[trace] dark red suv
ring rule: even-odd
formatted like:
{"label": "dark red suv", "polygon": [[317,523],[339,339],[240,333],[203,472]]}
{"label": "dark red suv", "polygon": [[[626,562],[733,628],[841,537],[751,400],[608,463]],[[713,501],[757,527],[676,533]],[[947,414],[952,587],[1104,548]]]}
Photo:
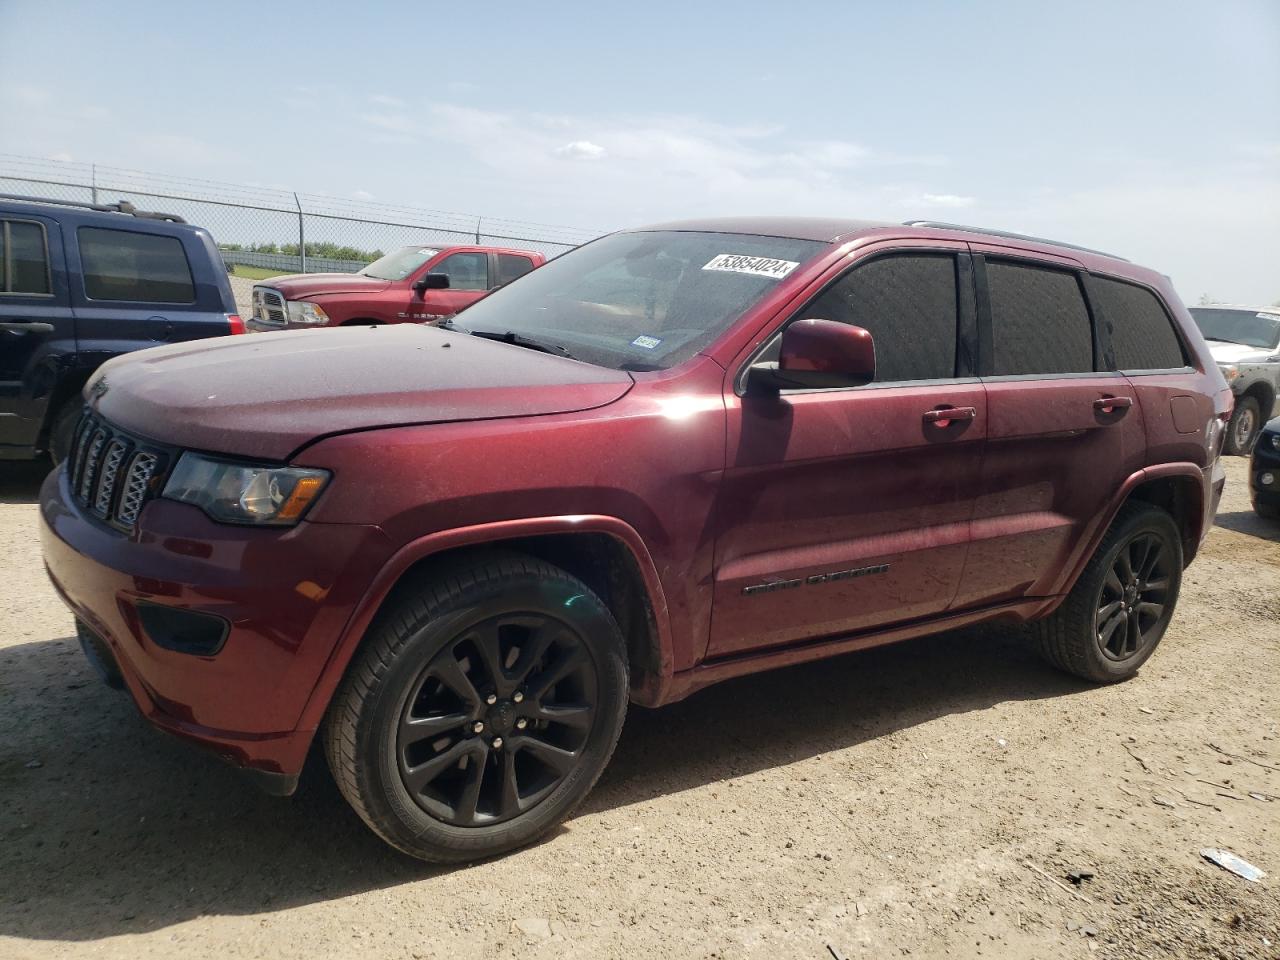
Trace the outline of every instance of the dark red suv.
{"label": "dark red suv", "polygon": [[629,700],[654,707],[729,677],[981,622],[1022,622],[1053,665],[1099,683],[1128,679],[1153,652],[1173,614],[1181,577],[1212,521],[1223,481],[1218,458],[1232,395],[1166,277],[1114,257],[1040,240],[943,225],[796,219],[734,219],[672,224],[610,235],[566,254],[479,301],[445,329],[410,325],[274,334],[159,348],[108,363],[86,389],[88,406],[70,459],[42,488],[42,533],[49,574],[77,617],[85,652],[159,727],[214,749],[278,793],[290,793],[317,732],[341,790],[373,830],[404,852],[433,861],[465,861],[511,849],[544,833],[586,795],[613,752]]}

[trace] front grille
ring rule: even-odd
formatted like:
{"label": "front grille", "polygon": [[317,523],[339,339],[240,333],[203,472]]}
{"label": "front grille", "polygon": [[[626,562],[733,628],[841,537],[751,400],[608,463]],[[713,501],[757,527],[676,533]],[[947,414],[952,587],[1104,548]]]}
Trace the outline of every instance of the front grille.
{"label": "front grille", "polygon": [[279,325],[285,325],[287,317],[286,302],[284,296],[278,291],[268,287],[254,286],[252,293],[252,314],[255,320],[264,323]]}
{"label": "front grille", "polygon": [[67,466],[69,483],[77,501],[96,516],[120,529],[129,530],[135,526],[143,505],[155,492],[155,482],[160,475],[167,460],[165,453],[113,427],[91,413],[82,418]]}

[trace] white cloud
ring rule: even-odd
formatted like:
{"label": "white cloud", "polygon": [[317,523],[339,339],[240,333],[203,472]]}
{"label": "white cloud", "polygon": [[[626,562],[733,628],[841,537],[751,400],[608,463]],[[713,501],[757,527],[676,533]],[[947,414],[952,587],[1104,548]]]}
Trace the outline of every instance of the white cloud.
{"label": "white cloud", "polygon": [[402,114],[376,113],[362,115],[363,122],[371,126],[394,133],[409,133],[413,128],[413,119]]}
{"label": "white cloud", "polygon": [[602,159],[607,155],[604,147],[589,141],[581,140],[571,142],[558,147],[555,151],[557,155],[571,159],[592,161]]}
{"label": "white cloud", "polygon": [[969,196],[950,194],[923,193],[918,199],[919,204],[926,207],[965,208],[975,205],[976,198]]}
{"label": "white cloud", "polygon": [[403,100],[397,97],[383,94],[373,94],[368,97],[369,102],[377,105],[395,108],[399,108],[405,105]]}
{"label": "white cloud", "polygon": [[354,199],[366,201],[375,199],[375,195],[363,189],[358,189],[352,192],[352,196]]}
{"label": "white cloud", "polygon": [[74,162],[74,158],[70,153],[64,152],[57,152],[46,155],[45,159],[65,163],[69,163]]}

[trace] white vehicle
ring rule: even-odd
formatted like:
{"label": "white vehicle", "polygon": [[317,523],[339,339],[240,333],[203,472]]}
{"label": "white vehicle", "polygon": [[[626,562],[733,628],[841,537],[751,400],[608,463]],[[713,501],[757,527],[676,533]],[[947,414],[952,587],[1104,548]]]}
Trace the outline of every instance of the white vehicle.
{"label": "white vehicle", "polygon": [[1275,401],[1280,388],[1280,306],[1262,307],[1211,304],[1189,308],[1190,312],[1209,345],[1211,353],[1235,395],[1235,409],[1229,425],[1224,450],[1228,454],[1249,455],[1261,426],[1275,415]]}

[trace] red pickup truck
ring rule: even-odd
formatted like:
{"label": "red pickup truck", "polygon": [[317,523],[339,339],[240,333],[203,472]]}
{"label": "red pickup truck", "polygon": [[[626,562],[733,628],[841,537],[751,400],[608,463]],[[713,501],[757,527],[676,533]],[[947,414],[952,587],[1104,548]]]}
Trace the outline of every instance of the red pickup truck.
{"label": "red pickup truck", "polygon": [[300,274],[277,277],[253,289],[251,315],[246,325],[250,333],[294,328],[438,321],[451,316],[493,290],[545,263],[545,256],[535,251],[476,246],[457,246],[416,245],[397,249],[355,273]]}

